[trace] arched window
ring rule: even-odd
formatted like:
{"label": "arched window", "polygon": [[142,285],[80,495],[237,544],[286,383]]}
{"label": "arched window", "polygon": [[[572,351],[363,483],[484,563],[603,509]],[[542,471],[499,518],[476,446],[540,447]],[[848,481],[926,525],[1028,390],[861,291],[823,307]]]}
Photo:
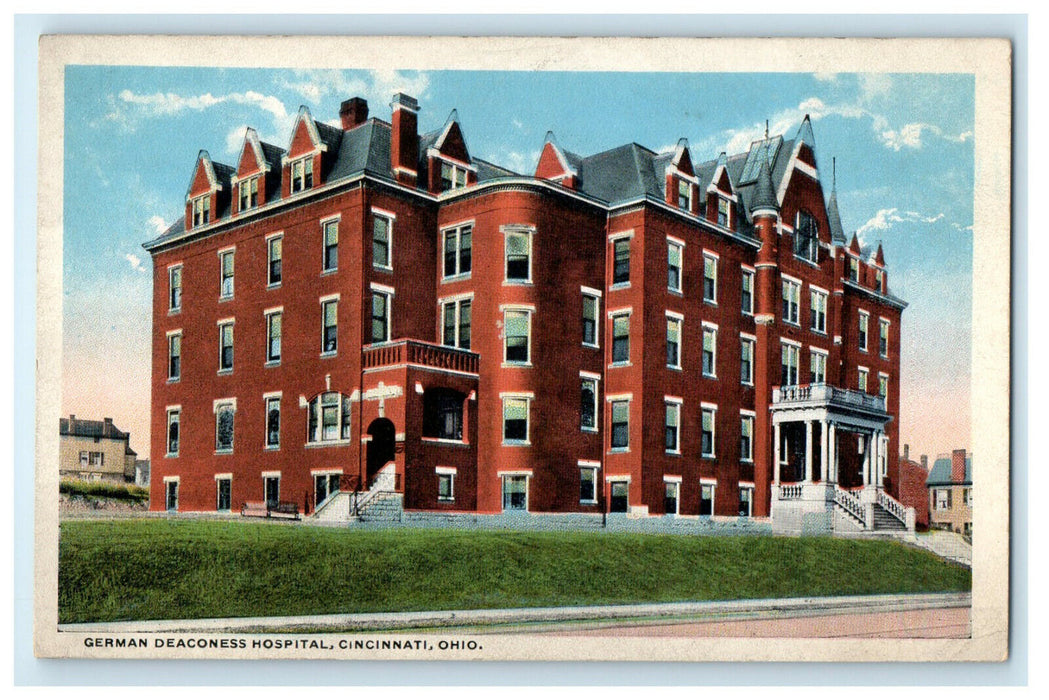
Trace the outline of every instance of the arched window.
{"label": "arched window", "polygon": [[313,444],[346,441],[350,439],[351,404],[350,397],[336,392],[325,392],[314,398],[309,404],[307,443]]}
{"label": "arched window", "polygon": [[426,391],[423,398],[424,410],[423,437],[461,441],[463,437],[463,410],[465,398],[463,394],[450,389],[434,388]]}

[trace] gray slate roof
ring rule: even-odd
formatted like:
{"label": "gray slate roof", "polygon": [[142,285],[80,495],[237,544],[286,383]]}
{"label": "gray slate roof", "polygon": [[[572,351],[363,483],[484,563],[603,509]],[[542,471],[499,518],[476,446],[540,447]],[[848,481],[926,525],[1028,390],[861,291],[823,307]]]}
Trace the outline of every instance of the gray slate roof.
{"label": "gray slate roof", "polygon": [[934,463],[932,468],[926,481],[926,486],[943,486],[955,484],[972,485],[972,455],[967,455],[966,460],[964,482],[954,482],[951,477],[952,473],[952,459],[950,456],[937,459]]}
{"label": "gray slate roof", "polygon": [[104,438],[122,440],[128,437],[128,433],[121,431],[112,424],[101,421],[81,419],[77,418],[73,422],[72,431],[70,427],[70,420],[66,418],[59,418],[59,425],[60,435],[69,435],[77,437]]}

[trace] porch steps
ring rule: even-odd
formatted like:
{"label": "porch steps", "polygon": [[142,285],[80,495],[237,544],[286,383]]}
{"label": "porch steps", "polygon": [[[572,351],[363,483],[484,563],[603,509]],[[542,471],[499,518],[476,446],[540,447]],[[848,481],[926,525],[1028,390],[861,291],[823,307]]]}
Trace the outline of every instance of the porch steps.
{"label": "porch steps", "polygon": [[873,511],[874,517],[874,525],[873,530],[883,532],[907,532],[906,525],[879,504],[875,503]]}
{"label": "porch steps", "polygon": [[359,508],[358,517],[359,522],[390,523],[400,522],[403,518],[403,494],[394,492],[378,492]]}

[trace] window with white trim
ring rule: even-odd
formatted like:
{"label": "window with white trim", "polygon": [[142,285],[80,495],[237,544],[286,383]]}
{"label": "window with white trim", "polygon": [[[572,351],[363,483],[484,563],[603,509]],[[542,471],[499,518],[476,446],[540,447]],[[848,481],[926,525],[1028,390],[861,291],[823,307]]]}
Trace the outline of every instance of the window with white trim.
{"label": "window with white trim", "polygon": [[879,269],[875,269],[875,287],[878,292],[884,293],[884,272]]}
{"label": "window with white trim", "polygon": [[794,256],[812,262],[817,262],[819,245],[817,223],[814,217],[806,212],[800,210],[797,214],[794,235]]}
{"label": "window with white trim", "polygon": [[753,445],[754,415],[741,414],[740,449],[740,460],[748,463],[753,461]]}
{"label": "window with white trim", "polygon": [[746,315],[753,315],[754,311],[753,306],[754,282],[754,271],[743,269],[741,273],[741,305],[742,313]]}
{"label": "window with white trim", "polygon": [[827,354],[810,348],[810,384],[822,384],[826,383],[826,374]]}
{"label": "window with white trim", "polygon": [[525,309],[504,309],[504,362],[511,364],[528,365],[531,361],[530,348],[531,310]]}
{"label": "window with white trim", "polygon": [[258,196],[259,176],[254,176],[238,182],[239,206],[237,211],[241,212],[258,207]]}
{"label": "window with white trim", "polygon": [[267,333],[266,346],[266,364],[279,364],[281,357],[282,325],[282,311],[277,310],[269,313],[265,315]]}
{"label": "window with white trim", "polygon": [[234,293],[234,250],[227,250],[219,253],[220,265],[220,299],[228,299],[233,297]]}
{"label": "window with white trim", "polygon": [[665,452],[672,454],[680,454],[680,424],[681,402],[667,399],[665,401]]}
{"label": "window with white trim", "polygon": [[423,428],[422,437],[463,442],[463,421],[465,405],[467,399],[466,395],[452,389],[437,387],[425,389],[423,396]]}
{"label": "window with white trim", "polygon": [[169,313],[180,312],[182,304],[182,276],[183,268],[181,264],[169,267]]}
{"label": "window with white trim", "polygon": [[467,169],[457,164],[442,160],[440,171],[440,192],[467,187]]}
{"label": "window with white trim", "polygon": [[231,510],[231,479],[227,477],[225,478],[218,478],[215,480],[216,484],[216,510],[220,512],[227,512]]}
{"label": "window with white trim", "polygon": [[392,296],[389,292],[372,290],[372,322],[371,343],[389,342],[391,338],[391,317],[390,308]]}
{"label": "window with white trim", "polygon": [[612,364],[622,364],[629,363],[630,359],[630,313],[617,313],[612,316]]}
{"label": "window with white trim", "polygon": [[456,474],[456,469],[438,467],[436,471],[437,481],[437,489],[438,501],[443,502],[453,502],[455,499],[455,491],[454,486]]}
{"label": "window with white trim", "polygon": [[280,444],[280,397],[268,397],[266,400],[266,433],[265,444],[266,448],[273,449],[279,448]]}
{"label": "window with white trim", "polygon": [[713,515],[715,496],[715,484],[709,483],[701,483],[700,494],[699,515],[704,516],[709,516]]}
{"label": "window with white trim", "polygon": [[701,456],[705,458],[715,458],[715,426],[716,408],[708,407],[703,407],[701,414]]}
{"label": "window with white trim", "polygon": [[753,385],[754,344],[754,340],[750,338],[741,337],[741,383],[747,385]]}
{"label": "window with white trim", "polygon": [[612,450],[621,450],[626,451],[629,447],[629,414],[630,404],[629,400],[616,400],[611,402],[610,410],[611,414],[611,419],[610,423],[611,427],[610,446]]}
{"label": "window with white trim", "polygon": [[713,325],[704,323],[703,328],[702,371],[704,376],[711,378],[716,378],[716,356],[717,328]]}
{"label": "window with white trim", "polygon": [[582,295],[582,344],[591,347],[599,347],[598,322],[600,310],[600,300],[598,296],[584,292]]}
{"label": "window with white trim", "polygon": [[683,246],[679,243],[668,240],[668,289],[673,292],[680,293],[682,290],[682,266]]}
{"label": "window with white trim", "polygon": [[503,417],[503,444],[529,444],[529,421],[530,397],[522,396],[503,397],[502,405]]}
{"label": "window with white trim", "polygon": [[443,234],[443,278],[447,279],[470,274],[472,267],[472,225],[465,225],[445,230]]}
{"label": "window with white trim", "polygon": [[177,457],[179,453],[180,431],[180,420],[181,412],[180,408],[171,408],[167,410],[166,453],[165,457]]}
{"label": "window with white trim", "polygon": [[580,412],[580,426],[581,430],[589,432],[595,432],[598,430],[597,421],[598,399],[598,379],[594,377],[590,377],[582,376],[581,381]]}
{"label": "window with white trim", "polygon": [[867,312],[859,311],[858,328],[858,345],[860,350],[866,352],[868,343],[869,315]]}
{"label": "window with white trim", "polygon": [[664,480],[664,513],[667,515],[679,515],[679,508],[680,482]]}
{"label": "window with white trim", "polygon": [[594,466],[580,466],[580,504],[593,504],[597,503],[597,493],[598,467]]}
{"label": "window with white trim", "polygon": [[854,257],[849,256],[848,280],[854,282],[858,282],[859,272],[859,260]]}
{"label": "window with white trim", "polygon": [[272,287],[280,285],[282,278],[282,252],[283,236],[273,236],[267,240],[267,286]]}
{"label": "window with white trim", "polygon": [[182,333],[180,331],[168,334],[168,382],[179,381],[181,374],[181,347]]}
{"label": "window with white trim", "polygon": [[192,227],[194,228],[205,225],[210,221],[211,192],[197,197],[192,200]]}
{"label": "window with white trim", "polygon": [[351,397],[337,392],[325,392],[313,398],[308,405],[307,444],[343,443],[351,439],[351,416],[352,410]]}
{"label": "window with white trim", "polygon": [[531,257],[532,237],[530,231],[514,231],[505,232],[505,281],[513,283],[531,283]]}
{"label": "window with white trim", "polygon": [[799,380],[799,348],[791,344],[783,343],[781,346],[781,386],[790,386],[797,385]]}
{"label": "window with white trim", "polygon": [[339,219],[326,221],[322,225],[322,272],[330,272],[338,269],[338,265]]}
{"label": "window with white trim", "polygon": [[472,298],[466,298],[442,302],[442,345],[468,350],[471,348]]}
{"label": "window with white trim", "polygon": [[215,452],[232,452],[234,448],[234,427],[235,403],[231,401],[223,401],[216,404],[215,409],[216,422],[215,447]]}
{"label": "window with white trim", "polygon": [[800,282],[787,279],[782,280],[782,321],[794,325],[799,325],[799,314],[801,287]]}
{"label": "window with white trim", "polygon": [[729,200],[723,197],[718,197],[718,208],[717,223],[722,226],[728,228],[730,225],[730,204]]}
{"label": "window with white trim", "polygon": [[678,190],[677,201],[678,207],[690,213],[692,206],[692,200],[693,196],[691,183],[685,180],[679,179],[678,181]]}
{"label": "window with white trim", "polygon": [[827,294],[821,291],[810,289],[810,295],[811,299],[810,304],[810,328],[814,331],[821,333],[826,333]]}
{"label": "window with white trim", "polygon": [[629,283],[630,279],[630,247],[631,241],[629,237],[621,237],[613,240],[613,272],[612,285],[624,285]]}
{"label": "window with white trim", "polygon": [[338,300],[335,299],[321,301],[322,328],[321,349],[321,355],[327,355],[336,354],[338,347]]}
{"label": "window with white trim", "polygon": [[220,323],[218,327],[219,335],[219,372],[232,372],[234,364],[234,356],[233,333],[234,325],[232,322]]}
{"label": "window with white trim", "polygon": [[313,188],[314,178],[314,159],[312,154],[303,158],[293,161],[290,166],[291,183],[291,193],[295,193]]}
{"label": "window with white trim", "polygon": [[373,213],[373,234],[372,239],[373,267],[385,270],[392,270],[392,239],[393,219],[385,215]]}
{"label": "window with white trim", "polygon": [[884,373],[879,373],[879,384],[878,395],[887,402],[888,396],[888,392],[889,376]]}
{"label": "window with white trim", "polygon": [[890,322],[885,319],[879,319],[879,353],[882,358],[888,358],[889,330]]}
{"label": "window with white trim", "polygon": [[704,254],[704,275],[703,298],[704,302],[715,304],[717,303],[717,259],[714,255]]}
{"label": "window with white trim", "polygon": [[673,317],[668,315],[666,319],[667,326],[666,335],[666,362],[668,368],[681,369],[680,345],[681,341],[681,330],[682,322],[680,318]]}
{"label": "window with white trim", "polygon": [[865,392],[867,391],[868,381],[868,377],[869,371],[865,368],[858,368],[858,375],[857,386],[858,390]]}
{"label": "window with white trim", "polygon": [[739,517],[751,517],[753,514],[753,502],[754,486],[739,486]]}

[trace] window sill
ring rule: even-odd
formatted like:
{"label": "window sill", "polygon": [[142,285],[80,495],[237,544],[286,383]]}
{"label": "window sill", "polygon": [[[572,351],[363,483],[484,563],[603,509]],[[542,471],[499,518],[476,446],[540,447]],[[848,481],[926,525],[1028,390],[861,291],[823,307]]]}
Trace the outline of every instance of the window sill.
{"label": "window sill", "polygon": [[308,442],[303,446],[307,449],[350,446],[352,444],[352,440],[348,439],[342,440],[324,441],[312,442]]}
{"label": "window sill", "polygon": [[668,287],[668,293],[675,296],[680,297],[684,297],[682,289],[676,289]]}
{"label": "window sill", "polygon": [[716,300],[704,298],[703,303],[710,306],[717,307],[718,305],[717,301]]}
{"label": "window sill", "polygon": [[392,266],[388,266],[376,265],[373,264],[373,270],[374,270],[386,273],[393,273],[393,269]]}
{"label": "window sill", "polygon": [[319,357],[322,359],[326,359],[333,358],[337,357],[337,351],[329,351],[320,353]]}
{"label": "window sill", "polygon": [[230,296],[220,296],[218,300],[220,302],[218,303],[223,303],[231,301],[234,299],[233,295],[228,295]]}
{"label": "window sill", "polygon": [[670,370],[678,371],[682,371],[682,367],[679,365],[667,365],[666,368]]}
{"label": "window sill", "polygon": [[583,347],[591,349],[600,349],[600,347],[598,344],[594,344],[583,342],[582,345]]}
{"label": "window sill", "polygon": [[281,361],[279,358],[274,360],[270,360],[264,363],[264,368],[269,368],[280,367]]}
{"label": "window sill", "polygon": [[598,434],[599,430],[595,427],[580,427],[581,432],[592,434]]}
{"label": "window sill", "polygon": [[632,363],[628,361],[623,362],[614,362],[608,365],[608,369],[617,368],[622,368],[631,367]]}
{"label": "window sill", "polygon": [[533,286],[532,280],[517,280],[505,279],[503,282],[503,286]]}
{"label": "window sill", "polygon": [[167,380],[167,384],[172,384],[179,383],[180,381],[180,377],[169,377]]}
{"label": "window sill", "polygon": [[748,317],[753,317],[754,313],[752,309],[750,310],[742,310],[742,315]]}
{"label": "window sill", "polygon": [[715,460],[717,459],[716,454],[701,454],[701,459]]}
{"label": "window sill", "polygon": [[622,447],[618,448],[610,448],[609,454],[626,454],[630,452],[629,447]]}
{"label": "window sill", "polygon": [[450,283],[462,281],[471,279],[471,273],[467,272],[454,275],[446,276],[442,277],[441,283]]}
{"label": "window sill", "polygon": [[798,321],[793,321],[786,319],[781,319],[782,323],[800,329],[800,322]]}
{"label": "window sill", "polygon": [[616,291],[629,289],[631,285],[629,281],[626,282],[614,283],[609,287],[609,291]]}
{"label": "window sill", "polygon": [[533,366],[531,362],[524,362],[504,361],[501,366],[503,368],[532,368]]}
{"label": "window sill", "polygon": [[743,386],[752,387],[754,386],[753,381],[749,381],[743,380],[745,381],[741,381],[741,385]]}
{"label": "window sill", "polygon": [[280,450],[280,446],[278,445],[268,445],[264,446],[264,451],[271,452],[275,452]]}
{"label": "window sill", "polygon": [[678,450],[678,451],[669,450],[665,450],[665,455],[667,456],[676,457],[680,457],[682,453]]}
{"label": "window sill", "polygon": [[268,290],[272,290],[277,289],[281,287],[281,281],[276,281],[278,282],[272,282],[268,283],[266,289]]}
{"label": "window sill", "polygon": [[223,376],[232,375],[233,373],[233,369],[231,368],[229,369],[221,369],[217,371],[217,375],[219,376]]}
{"label": "window sill", "polygon": [[168,312],[168,316],[172,316],[177,315],[181,313],[181,307],[177,308],[169,308]]}
{"label": "window sill", "polygon": [[230,449],[216,449],[214,453],[216,456],[225,455],[232,455],[234,451],[231,447]]}
{"label": "window sill", "polygon": [[594,500],[580,500],[579,504],[582,505],[590,506],[594,506],[598,504],[597,499],[592,499]]}
{"label": "window sill", "polygon": [[508,447],[531,447],[531,442],[527,440],[508,440],[504,439],[501,445]]}
{"label": "window sill", "polygon": [[167,459],[178,458],[179,454],[177,453],[168,453],[164,455],[164,458]]}
{"label": "window sill", "polygon": [[823,330],[815,328],[810,328],[811,332],[825,337],[827,335],[826,330]]}
{"label": "window sill", "polygon": [[454,503],[454,497],[452,498],[443,497],[439,497],[438,500],[439,503]]}
{"label": "window sill", "polygon": [[802,263],[817,269],[819,269],[820,265],[818,261],[814,261],[808,258],[794,254],[793,256],[795,260]]}
{"label": "window sill", "polygon": [[461,447],[466,448],[470,447],[470,444],[463,440],[459,440],[447,438],[442,438],[422,436],[421,435],[420,440],[425,443],[456,447]]}
{"label": "window sill", "polygon": [[703,373],[702,376],[704,379],[717,380],[718,378],[716,374],[711,374]]}
{"label": "window sill", "polygon": [[338,272],[338,268],[332,268],[330,269],[325,269],[321,271],[320,276],[325,277],[323,276],[328,276]]}

